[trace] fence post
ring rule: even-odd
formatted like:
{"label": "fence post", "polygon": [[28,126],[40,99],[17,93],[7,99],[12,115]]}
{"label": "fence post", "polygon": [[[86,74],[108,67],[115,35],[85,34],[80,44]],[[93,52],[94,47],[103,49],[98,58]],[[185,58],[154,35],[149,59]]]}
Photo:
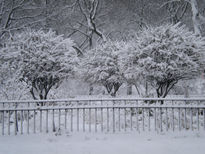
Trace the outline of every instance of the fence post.
{"label": "fence post", "polygon": [[34,116],[33,117],[34,122],[33,120],[34,126],[33,131],[35,135],[36,131],[36,125],[35,118],[36,120],[35,109],[33,112]]}
{"label": "fence post", "polygon": [[21,134],[23,134],[23,119],[24,121],[23,113],[24,113],[22,109],[21,111]]}
{"label": "fence post", "polygon": [[205,129],[205,109],[203,109],[204,122],[204,131]]}
{"label": "fence post", "polygon": [[2,111],[2,135],[4,135],[4,111]]}
{"label": "fence post", "polygon": [[197,108],[197,128],[198,132],[200,128],[199,125],[199,108]]}
{"label": "fence post", "polygon": [[142,108],[142,119],[143,127],[143,131],[145,131],[145,119],[144,114],[145,108]]}
{"label": "fence post", "polygon": [[120,120],[121,122],[120,115],[120,106],[118,109],[118,125],[119,129],[118,127],[119,133],[121,130],[121,124]]}
{"label": "fence post", "polygon": [[190,128],[193,132],[193,117],[192,108],[190,108],[191,119],[190,122]]}
{"label": "fence post", "polygon": [[163,129],[162,116],[162,108],[160,106],[160,130],[162,133]]}
{"label": "fence post", "polygon": [[124,129],[126,132],[126,106],[124,109]]}
{"label": "fence post", "polygon": [[185,107],[184,112],[184,125],[186,131],[187,125],[187,119],[186,115],[187,109]]}
{"label": "fence post", "polygon": [[65,118],[64,116],[65,120],[64,123],[65,121],[64,127],[65,125],[65,132],[67,129],[67,109],[65,109],[64,113],[65,111]]}
{"label": "fence post", "polygon": [[181,111],[179,107],[178,109],[178,117],[179,115],[178,120],[179,120],[178,123],[179,127],[178,125],[179,131],[181,131]]}
{"label": "fence post", "polygon": [[17,116],[17,110],[15,110],[14,113],[14,132],[16,136],[17,134],[17,125],[18,121]]}
{"label": "fence post", "polygon": [[59,127],[58,129],[60,132],[61,128],[61,110],[59,109],[58,124],[58,128]]}
{"label": "fence post", "polygon": [[48,109],[46,109],[46,133],[48,133]]}
{"label": "fence post", "polygon": [[29,110],[27,110],[27,134],[29,134]]}
{"label": "fence post", "polygon": [[10,135],[10,111],[8,111],[8,135]]}
{"label": "fence post", "polygon": [[101,132],[103,132],[103,108],[101,108]]}
{"label": "fence post", "polygon": [[71,107],[71,126],[70,124],[71,128],[71,133],[73,130],[73,109]]}
{"label": "fence post", "polygon": [[107,132],[109,132],[109,108],[107,106]]}
{"label": "fence post", "polygon": [[42,110],[40,108],[40,132],[42,132]]}
{"label": "fence post", "polygon": [[97,108],[95,108],[95,132],[97,132]]}
{"label": "fence post", "polygon": [[165,108],[166,112],[166,131],[168,131],[168,111],[167,110],[169,109]]}
{"label": "fence post", "polygon": [[115,131],[115,108],[113,106],[113,134]]}
{"label": "fence post", "polygon": [[83,108],[83,132],[85,132],[85,108]]}

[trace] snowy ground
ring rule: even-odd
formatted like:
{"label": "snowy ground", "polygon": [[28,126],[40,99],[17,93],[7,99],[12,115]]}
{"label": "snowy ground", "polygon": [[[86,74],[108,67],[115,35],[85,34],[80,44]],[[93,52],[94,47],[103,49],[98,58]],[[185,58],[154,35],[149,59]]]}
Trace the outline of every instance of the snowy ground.
{"label": "snowy ground", "polygon": [[160,134],[142,132],[144,133],[139,134],[135,132],[129,133],[125,133],[121,132],[115,134],[87,133],[65,134],[56,136],[53,134],[24,135],[12,136],[0,136],[0,154],[150,154],[148,153],[157,154],[197,154],[204,153],[205,141],[205,132],[179,132]]}

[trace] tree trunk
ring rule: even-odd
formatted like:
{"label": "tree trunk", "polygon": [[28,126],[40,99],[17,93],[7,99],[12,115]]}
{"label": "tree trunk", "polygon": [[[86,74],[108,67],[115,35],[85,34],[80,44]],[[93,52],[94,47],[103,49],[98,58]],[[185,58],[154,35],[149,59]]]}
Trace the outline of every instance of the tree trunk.
{"label": "tree trunk", "polygon": [[192,20],[194,28],[194,32],[199,35],[201,34],[200,30],[199,17],[200,13],[199,15],[198,6],[196,0],[190,0],[191,7],[192,11]]}
{"label": "tree trunk", "polygon": [[90,84],[89,87],[89,95],[93,95],[93,93],[94,89],[92,84]]}
{"label": "tree trunk", "polygon": [[145,97],[148,97],[148,83],[149,82],[145,81]]}
{"label": "tree trunk", "polygon": [[127,95],[132,95],[132,86],[133,85],[129,84],[127,86]]}
{"label": "tree trunk", "polygon": [[184,87],[185,91],[184,95],[186,99],[187,98],[189,97],[189,87],[186,82],[185,84],[184,82]]}
{"label": "tree trunk", "polygon": [[194,32],[198,35],[201,35],[201,27],[202,23],[205,23],[205,17],[203,16],[202,15],[199,11],[198,4],[197,5],[197,0],[189,0],[188,2],[190,3],[192,11],[192,20],[194,28]]}
{"label": "tree trunk", "polygon": [[140,92],[137,84],[134,84],[135,87],[139,96],[141,96],[141,93]]}

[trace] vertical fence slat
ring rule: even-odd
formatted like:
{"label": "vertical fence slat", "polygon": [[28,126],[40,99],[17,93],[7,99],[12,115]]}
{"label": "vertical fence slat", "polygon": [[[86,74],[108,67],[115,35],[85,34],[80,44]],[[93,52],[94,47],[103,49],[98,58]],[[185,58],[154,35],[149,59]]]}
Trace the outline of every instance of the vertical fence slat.
{"label": "vertical fence slat", "polygon": [[83,132],[85,132],[85,109],[83,107]]}
{"label": "vertical fence slat", "polygon": [[56,131],[55,126],[55,110],[53,108],[52,113],[52,129],[54,133]]}
{"label": "vertical fence slat", "polygon": [[185,107],[184,112],[184,123],[185,131],[187,128],[187,116],[186,115],[187,109]]}
{"label": "vertical fence slat", "polygon": [[8,135],[10,135],[10,111],[8,111]]}
{"label": "vertical fence slat", "polygon": [[115,131],[115,108],[113,106],[113,134]]}
{"label": "vertical fence slat", "polygon": [[133,126],[132,115],[132,110],[134,109],[130,108],[130,128],[131,132],[133,129],[132,126],[133,128],[132,124]]}
{"label": "vertical fence slat", "polygon": [[[157,112],[156,114],[157,111],[155,106],[154,111],[154,123],[155,131],[157,131]],[[155,104],[156,104],[156,103],[155,102]]]}
{"label": "vertical fence slat", "polygon": [[22,109],[21,111],[21,134],[23,134],[23,122],[24,118],[23,113],[24,113]]}
{"label": "vertical fence slat", "polygon": [[[27,134],[29,134],[29,109],[27,112]],[[29,106],[29,103],[28,104]]]}
{"label": "vertical fence slat", "polygon": [[95,108],[95,132],[97,132],[97,108]]}
{"label": "vertical fence slat", "polygon": [[142,108],[142,121],[143,131],[145,131],[145,115],[144,114],[145,108]]}
{"label": "vertical fence slat", "polygon": [[199,108],[197,108],[197,128],[198,132],[200,128],[199,125]]}
{"label": "vertical fence slat", "polygon": [[120,108],[118,108],[118,127],[119,133],[121,130],[121,125],[120,112]]}
{"label": "vertical fence slat", "polygon": [[34,129],[33,127],[33,132],[36,133],[36,113],[34,109],[33,114],[33,118],[34,122],[33,120],[34,127],[33,125]]}
{"label": "vertical fence slat", "polygon": [[163,125],[162,120],[162,108],[158,109],[160,110],[160,130],[162,133],[163,129],[162,123]]}
{"label": "vertical fence slat", "polygon": [[46,109],[46,132],[47,134],[49,130],[48,129],[48,109]]}
{"label": "vertical fence slat", "polygon": [[112,115],[113,113],[112,117],[113,129],[113,134],[115,131],[115,107],[114,107],[116,103],[114,102],[116,101],[111,101],[113,102]]}
{"label": "vertical fence slat", "polygon": [[91,132],[91,108],[89,108],[89,132]]}
{"label": "vertical fence slat", "polygon": [[204,131],[205,129],[205,109],[203,109],[203,114],[204,120],[203,124],[204,126]]}
{"label": "vertical fence slat", "polygon": [[175,128],[174,123],[174,108],[172,108],[172,125],[173,133]]}
{"label": "vertical fence slat", "polygon": [[[4,111],[2,111],[2,135],[4,135]],[[3,106],[4,108],[4,105]]]}
{"label": "vertical fence slat", "polygon": [[[103,108],[101,108],[101,132],[103,132]],[[102,104],[102,101],[101,102]]]}
{"label": "vertical fence slat", "polygon": [[165,110],[166,114],[166,131],[168,131],[168,127],[169,129],[168,124],[168,110],[169,109],[165,108],[166,112]]}
{"label": "vertical fence slat", "polygon": [[137,108],[136,109],[136,129],[139,133],[139,108],[138,107],[139,103],[140,102],[136,101]]}
{"label": "vertical fence slat", "polygon": [[150,114],[151,110],[149,107],[148,112],[148,130],[151,131],[150,121],[151,113]]}
{"label": "vertical fence slat", "polygon": [[40,132],[42,132],[42,110],[40,110]]}
{"label": "vertical fence slat", "polygon": [[17,110],[14,111],[15,116],[14,114],[15,117],[14,121],[15,119],[14,125],[14,129],[15,127],[14,131],[15,129],[15,135],[17,135],[17,129],[18,121],[17,114]]}
{"label": "vertical fence slat", "polygon": [[78,107],[76,113],[77,111],[77,131],[79,131],[79,110]]}
{"label": "vertical fence slat", "polygon": [[65,114],[64,119],[65,117],[64,121],[65,131],[67,130],[67,109],[65,109],[64,113],[65,111]]}
{"label": "vertical fence slat", "polygon": [[107,108],[107,132],[109,132],[109,108]]}
{"label": "vertical fence slat", "polygon": [[58,117],[58,130],[61,130],[61,110],[59,108],[58,114],[59,112]]}
{"label": "vertical fence slat", "polygon": [[137,130],[139,133],[139,108],[137,106],[136,111],[136,120]]}
{"label": "vertical fence slat", "polygon": [[181,110],[182,109],[178,108],[178,126],[180,132],[181,130]]}
{"label": "vertical fence slat", "polygon": [[190,108],[190,119],[191,117],[190,122],[190,128],[193,132],[193,117],[192,108]]}
{"label": "vertical fence slat", "polygon": [[124,131],[126,131],[126,108],[124,108]]}
{"label": "vertical fence slat", "polygon": [[73,130],[73,109],[71,109],[71,118],[70,116],[71,120],[70,119],[71,122],[70,126],[71,128],[71,133]]}

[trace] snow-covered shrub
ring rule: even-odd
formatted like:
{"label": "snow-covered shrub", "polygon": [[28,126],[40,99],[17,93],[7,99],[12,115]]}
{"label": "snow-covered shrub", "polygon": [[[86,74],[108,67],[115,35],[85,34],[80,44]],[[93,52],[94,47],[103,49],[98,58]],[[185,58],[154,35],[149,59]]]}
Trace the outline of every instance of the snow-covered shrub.
{"label": "snow-covered shrub", "polygon": [[94,84],[95,83],[103,85],[106,88],[107,92],[113,96],[115,96],[118,90],[124,81],[124,80],[121,73],[119,69],[119,63],[118,58],[120,50],[121,50],[126,43],[122,42],[109,42],[102,44],[91,50],[87,51],[84,56],[81,60],[81,66],[80,70],[82,74],[81,75],[85,81],[89,82]]}
{"label": "snow-covered shrub", "polygon": [[136,38],[131,44],[130,50],[121,55],[122,64],[122,68],[126,78],[134,82],[138,82],[142,78],[147,80],[156,90],[158,97],[166,97],[168,93],[178,81],[182,80],[193,79],[203,71],[204,67],[204,59],[205,39],[201,37],[195,35],[194,33],[184,26],[179,24],[174,25],[170,24],[166,24],[158,27],[151,27],[144,29],[136,35]]}
{"label": "snow-covered shrub", "polygon": [[29,87],[31,93],[34,99],[47,99],[48,93],[52,87],[58,86],[61,81],[65,78],[73,74],[75,67],[77,63],[77,54],[73,48],[74,42],[69,38],[65,38],[60,35],[56,35],[54,31],[50,30],[46,32],[42,30],[34,30],[28,29],[20,33],[17,33],[11,36],[6,42],[3,48],[0,50],[1,54],[2,64],[4,68],[9,68],[15,72],[18,80],[25,82]]}

